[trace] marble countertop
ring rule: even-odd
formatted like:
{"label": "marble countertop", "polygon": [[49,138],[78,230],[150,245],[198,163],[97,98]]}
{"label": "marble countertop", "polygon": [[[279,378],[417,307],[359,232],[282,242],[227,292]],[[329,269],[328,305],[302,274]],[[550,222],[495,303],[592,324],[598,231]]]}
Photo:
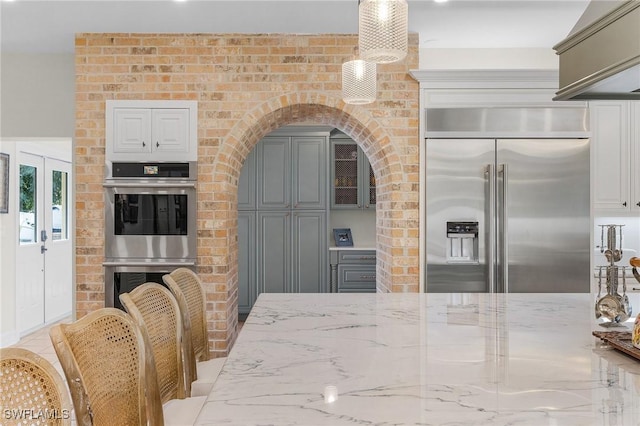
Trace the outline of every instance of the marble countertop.
{"label": "marble countertop", "polygon": [[[585,294],[260,294],[196,423],[202,425],[508,425],[528,426],[601,425],[617,426],[640,425],[640,362],[605,346],[591,335],[592,330],[600,329],[594,317],[594,296]],[[325,402],[326,386],[335,386],[338,398],[333,402]],[[632,295],[631,303],[638,311],[640,295]]]}
{"label": "marble countertop", "polygon": [[351,250],[360,251],[374,251],[376,250],[375,246],[340,246],[330,245],[329,247],[329,251],[347,251]]}

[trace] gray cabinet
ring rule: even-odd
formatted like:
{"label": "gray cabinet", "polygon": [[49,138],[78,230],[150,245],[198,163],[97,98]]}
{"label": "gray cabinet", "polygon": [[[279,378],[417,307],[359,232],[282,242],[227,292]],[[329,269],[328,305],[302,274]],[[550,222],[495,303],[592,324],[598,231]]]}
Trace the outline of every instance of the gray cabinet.
{"label": "gray cabinet", "polygon": [[292,291],[302,293],[327,292],[326,277],[327,254],[326,239],[326,213],[322,211],[293,211],[292,235],[293,285]]}
{"label": "gray cabinet", "polygon": [[255,210],[256,206],[256,151],[255,149],[250,152],[243,165],[238,183],[238,210]]}
{"label": "gray cabinet", "polygon": [[239,312],[244,314],[249,312],[257,296],[256,278],[256,239],[257,235],[256,230],[256,211],[238,211],[238,244],[239,248],[238,259],[238,306]]}
{"label": "gray cabinet", "polygon": [[354,141],[344,135],[344,137],[331,137],[331,209],[364,209],[375,208],[376,200],[376,187],[375,176],[367,157]]}
{"label": "gray cabinet", "polygon": [[258,240],[257,251],[258,263],[257,268],[258,272],[257,291],[256,298],[261,292],[274,293],[280,293],[291,292],[290,280],[291,262],[291,213],[287,211],[259,211],[258,216]]}
{"label": "gray cabinet", "polygon": [[331,279],[332,291],[343,293],[367,293],[376,292],[376,255],[374,250],[331,250],[331,269],[332,275]]}
{"label": "gray cabinet", "polygon": [[288,209],[291,205],[291,159],[290,138],[286,137],[265,137],[257,144],[257,197],[257,209]]}
{"label": "gray cabinet", "polygon": [[294,209],[315,209],[317,210],[326,208],[327,162],[326,158],[327,148],[327,137],[310,136],[308,137],[294,137],[291,139],[293,160],[292,165],[292,204]]}
{"label": "gray cabinet", "polygon": [[238,229],[239,259],[238,283],[239,314],[248,314],[260,292],[324,292],[328,291],[327,278],[327,217],[328,133],[301,134],[270,135],[261,140],[245,162],[238,183]]}

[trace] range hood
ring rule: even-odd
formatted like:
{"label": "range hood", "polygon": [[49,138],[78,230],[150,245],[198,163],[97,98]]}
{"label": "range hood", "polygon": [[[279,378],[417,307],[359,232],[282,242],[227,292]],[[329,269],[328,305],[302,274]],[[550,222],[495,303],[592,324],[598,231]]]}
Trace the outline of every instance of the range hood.
{"label": "range hood", "polygon": [[[559,89],[554,100],[584,100],[609,99],[640,100],[640,0],[618,2],[614,1],[592,1],[568,37],[553,48],[559,56]],[[591,19],[594,13],[605,13],[598,15],[595,20]]]}

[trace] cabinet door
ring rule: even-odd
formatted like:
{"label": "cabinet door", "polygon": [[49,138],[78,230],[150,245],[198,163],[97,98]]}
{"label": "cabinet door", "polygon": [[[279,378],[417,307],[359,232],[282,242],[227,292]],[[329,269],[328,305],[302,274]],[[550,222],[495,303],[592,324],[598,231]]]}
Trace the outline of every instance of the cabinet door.
{"label": "cabinet door", "polygon": [[257,181],[258,199],[258,209],[285,209],[290,208],[291,204],[290,199],[291,167],[290,144],[289,138],[285,137],[266,137],[259,142],[257,146],[258,151],[257,168],[258,177]]}
{"label": "cabinet door", "polygon": [[166,109],[152,109],[152,131],[153,145],[152,150],[158,152],[179,153],[189,153],[189,109]]}
{"label": "cabinet door", "polygon": [[256,148],[250,152],[243,165],[238,182],[238,210],[254,210],[256,202]]}
{"label": "cabinet door", "polygon": [[359,183],[361,178],[359,157],[357,144],[352,141],[340,141],[332,140],[331,145],[331,169],[332,173],[331,208],[340,209],[361,208],[361,201],[359,195]]}
{"label": "cabinet door", "polygon": [[326,212],[317,211],[294,211],[293,216],[293,251],[293,273],[292,286],[293,292],[307,293],[326,292],[326,273],[328,266],[326,257],[327,251]]}
{"label": "cabinet door", "polygon": [[257,297],[256,279],[256,254],[255,250],[256,246],[256,213],[248,211],[238,211],[238,310],[239,314],[248,314],[252,307]]}
{"label": "cabinet door", "polygon": [[151,110],[142,108],[115,108],[113,112],[113,124],[114,128],[113,151],[116,153],[147,153],[151,152],[152,143],[151,130]]}
{"label": "cabinet door", "polygon": [[631,203],[631,207],[633,211],[640,212],[640,103],[634,101],[631,105],[632,142],[631,145],[632,157],[632,165],[631,169],[632,179],[631,185],[633,189]]}
{"label": "cabinet door", "polygon": [[593,167],[592,179],[594,199],[594,208],[599,209],[608,209],[629,210],[629,139],[628,104],[624,102],[591,102],[589,106],[591,110]]}
{"label": "cabinet door", "polygon": [[342,293],[347,292],[376,292],[376,265],[339,264],[338,267],[338,292]]}
{"label": "cabinet door", "polygon": [[274,293],[290,292],[291,260],[290,250],[291,246],[290,240],[291,216],[290,212],[272,211],[260,211],[258,215],[258,283],[257,288],[259,294],[263,292]]}
{"label": "cabinet door", "polygon": [[292,169],[293,178],[292,185],[292,198],[293,208],[298,209],[324,209],[326,205],[326,138],[320,136],[316,137],[292,137],[292,152],[293,156]]}
{"label": "cabinet door", "polygon": [[375,175],[367,157],[363,151],[359,149],[359,153],[361,160],[361,166],[362,176],[360,180],[361,184],[360,193],[361,199],[360,203],[365,208],[375,208],[376,202],[376,188]]}

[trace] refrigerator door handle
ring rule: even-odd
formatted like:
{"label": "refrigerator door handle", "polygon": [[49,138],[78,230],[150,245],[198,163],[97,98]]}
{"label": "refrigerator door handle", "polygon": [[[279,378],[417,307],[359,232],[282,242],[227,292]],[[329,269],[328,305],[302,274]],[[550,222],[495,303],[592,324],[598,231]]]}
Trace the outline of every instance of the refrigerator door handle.
{"label": "refrigerator door handle", "polygon": [[501,229],[500,236],[500,262],[502,286],[502,292],[508,293],[509,287],[508,262],[509,258],[508,251],[508,174],[508,164],[501,164],[498,169],[498,174],[501,175],[501,189],[500,210],[500,225]]}
{"label": "refrigerator door handle", "polygon": [[488,187],[488,196],[486,200],[486,213],[485,224],[487,231],[486,258],[486,262],[488,285],[488,289],[491,294],[497,292],[496,281],[495,259],[496,249],[496,231],[495,218],[496,196],[495,172],[493,163],[485,165],[485,174]]}

